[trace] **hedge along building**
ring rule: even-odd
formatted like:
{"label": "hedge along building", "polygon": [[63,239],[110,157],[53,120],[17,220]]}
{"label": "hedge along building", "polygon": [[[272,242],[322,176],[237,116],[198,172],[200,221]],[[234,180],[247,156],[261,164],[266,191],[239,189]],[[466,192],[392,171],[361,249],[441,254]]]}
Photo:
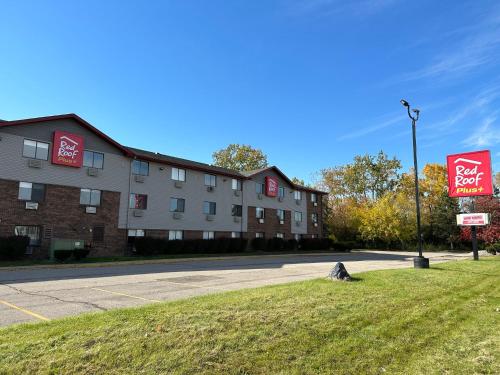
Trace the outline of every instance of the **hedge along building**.
{"label": "hedge along building", "polygon": [[91,250],[91,256],[115,255],[122,254],[137,236],[150,236],[174,239],[206,239],[226,237],[281,237],[285,239],[322,237],[323,219],[323,192],[293,184],[276,166],[244,173],[202,163],[123,146],[74,114],[0,122],[0,188],[4,195],[0,205],[0,236],[27,235],[32,239],[29,252],[38,257],[46,256],[53,239],[72,239],[84,241]]}

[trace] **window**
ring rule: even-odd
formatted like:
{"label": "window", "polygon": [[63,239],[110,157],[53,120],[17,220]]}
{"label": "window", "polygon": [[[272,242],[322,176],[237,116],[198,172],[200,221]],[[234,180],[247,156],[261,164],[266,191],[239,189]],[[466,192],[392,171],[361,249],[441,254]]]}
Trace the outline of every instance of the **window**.
{"label": "window", "polygon": [[80,194],[80,205],[95,206],[100,206],[101,200],[101,192],[100,190],[88,189],[81,189]]}
{"label": "window", "polygon": [[276,238],[284,239],[284,234],[280,232],[276,233]]}
{"label": "window", "polygon": [[234,205],[233,203],[232,208],[232,216],[242,217],[242,205]]}
{"label": "window", "polygon": [[301,200],[302,198],[302,196],[301,191],[296,190],[295,192],[294,190],[294,199],[297,200]]}
{"label": "window", "polygon": [[203,213],[209,215],[215,215],[216,213],[216,204],[215,202],[211,202],[205,201],[203,205]]}
{"label": "window", "polygon": [[234,190],[238,190],[238,191],[242,190],[241,180],[236,179],[232,179],[232,189]]}
{"label": "window", "polygon": [[294,218],[296,222],[301,222],[302,220],[302,212],[295,211],[294,214]]}
{"label": "window", "polygon": [[18,199],[21,200],[36,202],[43,202],[45,195],[45,185],[36,183],[24,182],[19,182],[19,188]]}
{"label": "window", "polygon": [[294,238],[296,241],[300,241],[302,239],[302,235],[300,234],[294,234]]}
{"label": "window", "polygon": [[215,232],[213,231],[204,231],[203,234],[203,239],[206,240],[210,240],[214,239],[214,236]]}
{"label": "window", "polygon": [[282,209],[277,209],[277,216],[279,221],[284,221],[285,219],[285,211]]}
{"label": "window", "polygon": [[168,239],[171,240],[182,240],[183,238],[183,231],[181,230],[170,230]]}
{"label": "window", "polygon": [[263,194],[265,189],[265,185],[262,183],[256,183],[256,193],[259,194]]}
{"label": "window", "polygon": [[149,163],[144,161],[137,160],[133,160],[132,163],[132,173],[133,175],[137,175],[148,176],[149,174]]}
{"label": "window", "polygon": [[264,238],[264,232],[256,232],[255,235],[256,238]]}
{"label": "window", "polygon": [[92,230],[92,237],[93,241],[100,242],[104,241],[104,226],[100,225],[102,226],[94,226]]}
{"label": "window", "polygon": [[172,168],[172,174],[171,176],[172,180],[181,181],[185,181],[186,173],[185,169],[176,168]]}
{"label": "window", "polygon": [[241,232],[231,232],[231,238],[241,238]]}
{"label": "window", "polygon": [[185,204],[185,199],[177,198],[171,198],[170,201],[170,212],[184,212]]}
{"label": "window", "polygon": [[26,236],[30,238],[29,246],[40,246],[41,243],[40,228],[39,226],[15,226],[14,234],[17,236]]}
{"label": "window", "polygon": [[130,208],[135,209],[147,209],[147,200],[148,196],[147,195],[131,193],[130,196],[130,200],[129,202]]}
{"label": "window", "polygon": [[264,208],[258,207],[256,207],[256,218],[259,219],[264,219],[265,215],[265,211]]}
{"label": "window", "polygon": [[314,234],[312,234],[311,237],[313,239],[317,238],[318,237]]}
{"label": "window", "polygon": [[47,143],[30,140],[25,139],[23,147],[23,156],[25,157],[43,160],[48,160],[48,154],[49,144]]}
{"label": "window", "polygon": [[215,187],[216,185],[216,176],[214,175],[209,174],[205,174],[204,178],[204,182],[206,186],[210,186]]}
{"label": "window", "polygon": [[145,235],[145,231],[141,229],[129,229],[128,232],[128,237],[144,237]]}
{"label": "window", "polygon": [[311,202],[316,203],[317,201],[317,194],[315,193],[311,193]]}
{"label": "window", "polygon": [[285,188],[281,186],[280,186],[278,190],[278,197],[283,198],[285,197]]}
{"label": "window", "polygon": [[83,160],[83,166],[88,167],[94,168],[103,169],[103,166],[104,154],[102,153],[85,150],[84,149]]}
{"label": "window", "polygon": [[318,223],[318,214],[316,213],[312,213],[311,216],[312,223]]}

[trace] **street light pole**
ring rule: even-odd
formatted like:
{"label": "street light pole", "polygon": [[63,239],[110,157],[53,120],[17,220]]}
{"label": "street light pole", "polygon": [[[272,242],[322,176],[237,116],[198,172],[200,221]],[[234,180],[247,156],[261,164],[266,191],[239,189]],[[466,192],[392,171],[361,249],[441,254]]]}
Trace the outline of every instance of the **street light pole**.
{"label": "street light pole", "polygon": [[[416,130],[416,123],[418,120],[420,111],[418,109],[414,109],[410,112],[410,106],[407,101],[402,99],[401,102],[402,105],[407,108],[408,115],[412,122],[413,153],[414,165],[415,193],[416,212],[417,220],[417,239],[419,256],[414,259],[414,268],[429,268],[429,259],[424,257],[422,251],[422,237],[421,224],[419,184],[418,173],[417,153]],[[415,113],[413,116],[411,112]]]}

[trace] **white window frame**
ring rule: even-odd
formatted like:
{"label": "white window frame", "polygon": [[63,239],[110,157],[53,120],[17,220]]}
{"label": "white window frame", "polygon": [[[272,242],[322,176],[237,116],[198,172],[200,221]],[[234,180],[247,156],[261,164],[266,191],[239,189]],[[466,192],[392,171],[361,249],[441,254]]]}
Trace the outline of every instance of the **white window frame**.
{"label": "white window frame", "polygon": [[[38,141],[31,139],[24,139],[23,144],[22,156],[27,158],[41,160],[48,160],[50,151],[50,143]],[[34,156],[26,155],[25,152],[25,146],[27,141],[30,142],[34,142],[35,151],[35,155]],[[44,158],[38,157],[39,144],[45,145],[48,147],[42,147],[42,148],[47,150],[47,156]]]}
{"label": "white window frame", "polygon": [[[133,161],[132,159],[131,169],[132,175],[149,176],[149,172],[150,168],[149,162],[138,159],[134,159]],[[139,169],[138,173],[134,173],[134,163],[139,163]],[[143,173],[142,168],[143,164],[147,165],[147,173]]]}
{"label": "white window frame", "polygon": [[183,231],[181,230],[169,230],[168,236],[168,240],[183,240]]}
{"label": "white window frame", "polygon": [[[170,206],[169,208],[170,212],[177,212],[181,213],[185,212],[185,199],[183,198],[170,197]],[[175,199],[176,202],[175,209],[172,209],[172,203]],[[179,209],[179,201],[183,201],[182,208],[182,210]]]}
{"label": "white window frame", "polygon": [[263,232],[256,232],[255,234],[255,238],[265,238],[265,233]]}
{"label": "white window frame", "polygon": [[232,190],[241,191],[242,189],[242,185],[241,180],[233,178],[232,181]]}
{"label": "white window frame", "polygon": [[312,203],[316,203],[317,201],[317,194],[315,193],[311,193],[311,201]]}
{"label": "white window frame", "polygon": [[240,238],[242,237],[242,233],[241,232],[237,232],[233,231],[232,233],[231,231],[231,238]]}
{"label": "white window frame", "polygon": [[[102,195],[102,191],[97,189],[81,188],[80,191],[80,205],[96,207],[98,207],[101,205]],[[82,194],[84,191],[89,193],[89,201],[88,203],[84,202],[82,202]],[[97,203],[93,205],[93,199],[92,199],[94,194],[98,194],[99,199]]]}
{"label": "white window frame", "polygon": [[[217,210],[216,207],[216,202],[208,201],[204,201],[203,204],[203,214],[208,215],[216,215]],[[208,203],[208,211],[207,213],[205,209],[206,207],[206,203]],[[213,208],[213,214],[212,211],[212,206]]]}
{"label": "white window frame", "polygon": [[172,167],[171,178],[172,180],[185,182],[186,180],[186,170],[181,168]]}
{"label": "white window frame", "polygon": [[298,211],[294,211],[294,221],[297,222],[302,222],[303,218],[302,212]]}
{"label": "white window frame", "polygon": [[264,183],[256,182],[255,190],[257,194],[264,194],[265,190],[265,185]]}
{"label": "white window frame", "polygon": [[276,234],[276,238],[279,238],[284,239],[284,233],[280,232],[277,232]]}
{"label": "white window frame", "polygon": [[[96,151],[88,150],[84,150],[83,159],[82,165],[85,167],[100,169],[103,169],[104,163],[104,153]],[[92,155],[92,165],[89,165],[85,163],[85,153],[91,153]],[[102,155],[102,165],[100,166],[96,166],[95,163],[95,155],[97,154]]]}
{"label": "white window frame", "polygon": [[299,190],[295,190],[294,193],[294,199],[297,200],[302,200],[302,192]]}
{"label": "white window frame", "polygon": [[[217,181],[217,176],[212,174],[205,174],[204,177],[204,182],[205,186],[216,187]],[[208,182],[207,180],[208,177]]]}
{"label": "white window frame", "polygon": [[215,232],[213,231],[203,231],[203,240],[211,240],[215,239]]}
{"label": "white window frame", "polygon": [[[42,203],[45,199],[46,189],[46,185],[44,184],[27,182],[23,181],[19,181],[18,196],[18,200]],[[43,186],[43,195],[40,199],[36,200],[33,199],[33,185]],[[29,189],[30,193],[30,195],[29,199],[24,199],[26,198],[21,196],[21,189]]]}
{"label": "white window frame", "polygon": [[[279,221],[284,221],[285,219],[285,210],[283,209],[277,209],[277,216]],[[282,215],[279,214],[281,213]]]}
{"label": "white window frame", "polygon": [[128,232],[128,237],[144,237],[145,235],[145,230],[141,229],[129,229]]}
{"label": "white window frame", "polygon": [[285,197],[286,192],[285,187],[281,186],[279,186],[278,191],[278,197],[283,198]]}
{"label": "white window frame", "polygon": [[312,223],[318,223],[318,214],[316,213],[312,213],[311,215],[311,219]]}
{"label": "white window frame", "polygon": [[[256,218],[259,219],[265,219],[265,209],[261,207],[256,207]],[[259,212],[261,212],[261,215],[259,215]]]}

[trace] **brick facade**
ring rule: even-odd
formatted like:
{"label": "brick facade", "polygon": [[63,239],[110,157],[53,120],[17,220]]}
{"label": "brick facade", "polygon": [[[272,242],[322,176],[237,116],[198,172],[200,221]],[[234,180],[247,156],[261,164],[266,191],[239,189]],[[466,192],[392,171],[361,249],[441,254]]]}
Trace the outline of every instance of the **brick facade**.
{"label": "brick facade", "polygon": [[[19,182],[0,179],[0,190],[3,194],[3,198],[0,202],[0,236],[9,236],[14,235],[15,225],[37,226],[40,228],[41,246],[33,248],[33,257],[40,258],[47,257],[51,239],[56,238],[83,240],[90,251],[89,256],[104,256],[125,254],[126,245],[126,231],[118,228],[118,214],[120,198],[120,193],[102,190],[100,206],[96,208],[96,214],[89,214],[85,212],[85,206],[80,206],[80,188],[45,184],[45,198],[39,205],[37,210],[26,209],[26,202],[18,199],[19,187]],[[103,241],[94,241],[93,236],[94,227],[104,227],[104,234]]]}
{"label": "brick facade", "polygon": [[291,230],[291,211],[285,209],[285,219],[283,224],[280,224],[277,214],[277,209],[264,208],[264,223],[259,223],[259,219],[256,218],[256,207],[248,206],[248,230],[245,237],[249,239],[255,238],[255,233],[260,232],[264,233],[265,238],[271,238],[276,237],[276,233],[283,233],[285,239],[292,239],[293,237]]}
{"label": "brick facade", "polygon": [[[314,235],[318,238],[323,238],[323,229],[322,225],[323,221],[323,196],[319,194],[316,194],[317,200],[317,206],[311,200],[311,193],[307,191],[306,195],[307,203],[307,236],[304,237],[311,238],[312,235]],[[317,226],[315,226],[312,220],[312,215],[313,213],[317,214],[318,218]]]}

